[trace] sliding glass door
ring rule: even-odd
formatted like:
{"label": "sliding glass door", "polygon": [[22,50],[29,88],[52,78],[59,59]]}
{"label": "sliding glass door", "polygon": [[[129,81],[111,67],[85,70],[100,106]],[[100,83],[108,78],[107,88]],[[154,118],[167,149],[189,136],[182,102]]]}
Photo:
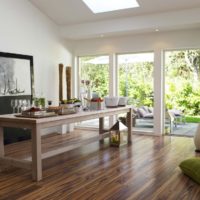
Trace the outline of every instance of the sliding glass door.
{"label": "sliding glass door", "polygon": [[[78,58],[79,64],[79,97],[81,98],[83,105],[83,106],[86,110],[88,106],[88,100],[92,98],[92,96],[98,96],[101,98],[108,96],[109,92],[109,56],[105,55],[106,56],[86,56],[80,57]],[[98,120],[90,120],[81,123],[82,126],[91,127],[98,127]],[[105,125],[108,125],[108,120],[104,120],[106,121]]]}
{"label": "sliding glass door", "polygon": [[134,126],[134,130],[139,131],[153,131],[153,101],[154,97],[153,84],[153,72],[154,54],[150,52],[148,53],[121,54],[117,56],[118,70],[118,92],[119,96],[125,96],[129,98],[128,103],[134,107],[135,118],[133,121]]}
{"label": "sliding glass door", "polygon": [[180,50],[166,51],[164,55],[165,55],[165,104],[166,108],[171,115],[172,124],[172,128],[171,133],[177,135],[194,136],[198,123],[200,123],[200,49],[189,49],[185,50]]}

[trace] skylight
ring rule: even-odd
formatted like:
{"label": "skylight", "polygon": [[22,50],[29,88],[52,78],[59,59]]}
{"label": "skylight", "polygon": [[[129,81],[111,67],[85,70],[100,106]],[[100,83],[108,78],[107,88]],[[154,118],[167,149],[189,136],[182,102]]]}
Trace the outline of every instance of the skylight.
{"label": "skylight", "polygon": [[97,13],[107,12],[112,11],[124,9],[139,7],[137,0],[82,0],[92,11],[92,12],[96,14]]}

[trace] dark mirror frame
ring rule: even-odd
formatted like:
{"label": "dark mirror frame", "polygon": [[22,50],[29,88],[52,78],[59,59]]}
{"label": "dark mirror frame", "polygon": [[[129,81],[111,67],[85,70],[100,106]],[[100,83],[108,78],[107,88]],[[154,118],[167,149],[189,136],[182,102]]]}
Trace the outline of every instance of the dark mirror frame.
{"label": "dark mirror frame", "polygon": [[[30,62],[30,66],[31,90],[31,94],[29,95],[13,95],[15,94],[8,96],[0,96],[0,114],[10,114],[12,113],[12,109],[10,103],[12,98],[13,99],[28,99],[32,102],[34,95],[35,97],[34,84],[34,77],[33,60],[33,56],[29,55],[26,55],[11,53],[0,52],[0,58],[2,57],[7,58],[22,59],[27,60]],[[23,140],[28,139],[30,139],[30,132],[29,130],[19,129],[9,128],[5,128],[4,139],[4,143],[7,144]]]}

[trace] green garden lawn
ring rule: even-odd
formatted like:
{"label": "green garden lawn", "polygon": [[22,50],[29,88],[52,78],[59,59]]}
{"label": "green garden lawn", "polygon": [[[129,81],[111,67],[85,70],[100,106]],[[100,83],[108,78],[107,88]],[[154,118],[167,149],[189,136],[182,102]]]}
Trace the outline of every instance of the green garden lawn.
{"label": "green garden lawn", "polygon": [[200,116],[187,116],[186,114],[185,118],[186,116],[186,122],[191,123],[200,123]]}

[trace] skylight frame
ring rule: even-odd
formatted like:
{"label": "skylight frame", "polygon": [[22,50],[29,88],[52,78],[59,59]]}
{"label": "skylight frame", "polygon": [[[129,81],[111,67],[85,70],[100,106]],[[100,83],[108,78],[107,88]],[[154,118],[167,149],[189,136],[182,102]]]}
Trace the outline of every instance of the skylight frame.
{"label": "skylight frame", "polygon": [[134,8],[139,7],[137,0],[82,0],[87,6],[94,14],[103,13],[114,11],[125,9]]}

